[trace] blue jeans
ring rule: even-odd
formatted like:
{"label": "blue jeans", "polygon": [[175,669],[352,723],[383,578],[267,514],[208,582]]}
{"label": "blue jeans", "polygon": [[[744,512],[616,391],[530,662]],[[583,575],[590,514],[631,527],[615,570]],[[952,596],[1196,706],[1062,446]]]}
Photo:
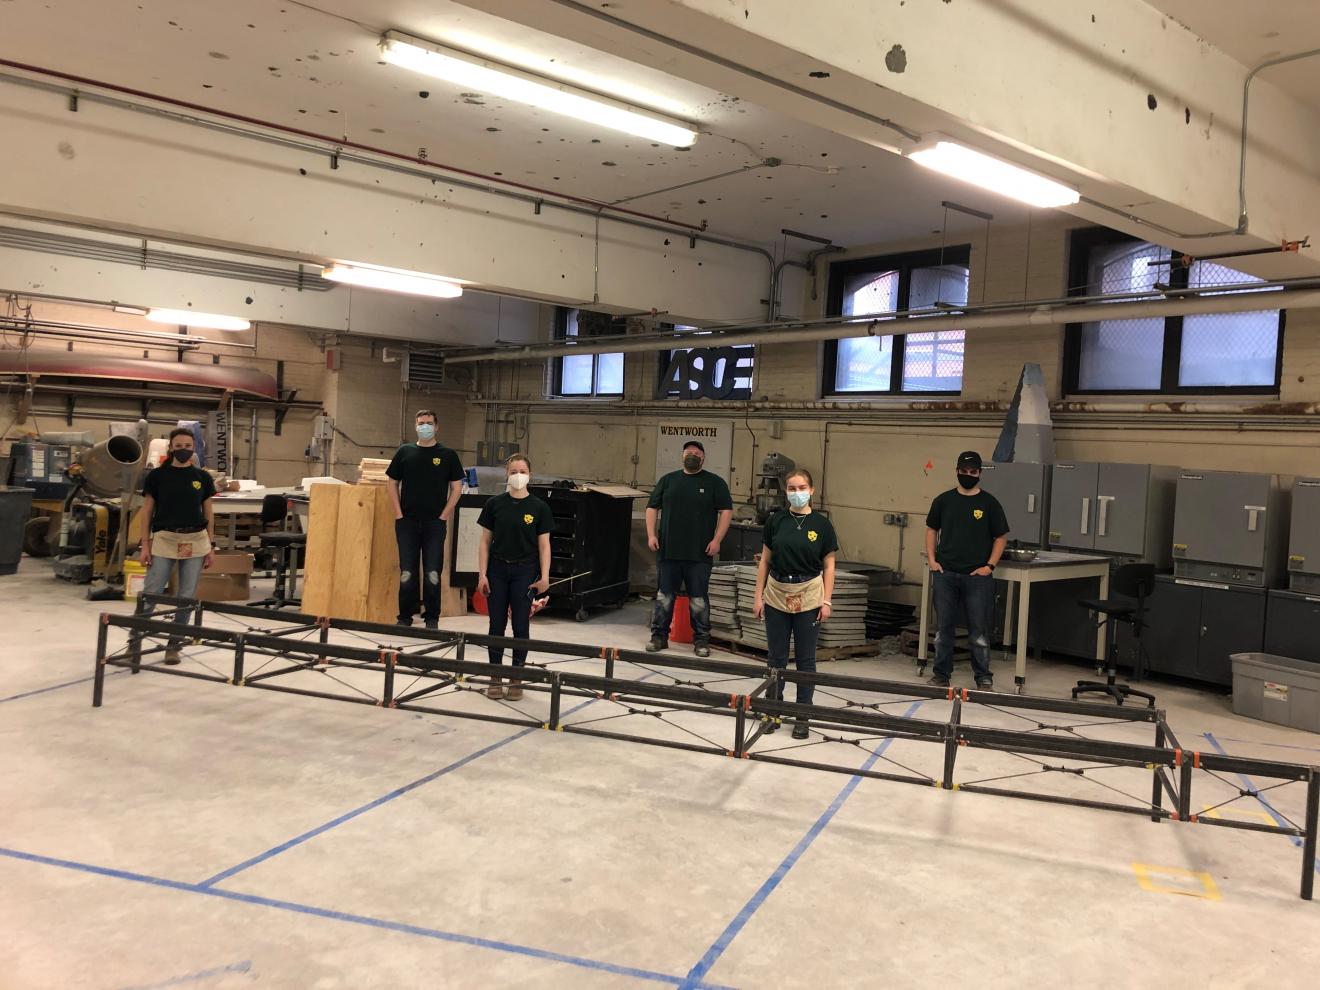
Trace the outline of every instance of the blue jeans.
{"label": "blue jeans", "polygon": [[708,597],[710,577],[714,562],[709,557],[700,561],[658,560],[658,587],[651,624],[651,635],[667,641],[670,634],[675,600],[681,588],[685,589],[689,598],[689,612],[693,635],[694,645],[708,645],[710,638],[710,621]]}
{"label": "blue jeans", "polygon": [[[394,523],[399,555],[400,581],[398,600],[398,622],[409,626],[418,608],[420,591],[424,620],[429,623],[437,622],[440,614],[441,578],[443,571],[443,554],[447,524],[439,518],[418,518],[405,516]],[[424,572],[425,582],[420,581]]]}
{"label": "blue jeans", "polygon": [[[787,669],[789,655],[789,642],[791,636],[794,646],[794,660],[798,671],[813,674],[816,670],[816,648],[819,630],[817,623],[819,608],[795,613],[787,613],[767,605],[764,610],[765,629],[768,647],[768,663],[771,668]],[[796,700],[799,704],[811,704],[814,696],[814,684],[798,682]],[[771,689],[770,700],[782,700],[783,688],[781,683]]]}
{"label": "blue jeans", "polygon": [[[528,639],[531,604],[527,591],[539,576],[539,564],[536,560],[520,563],[507,563],[492,559],[488,562],[487,576],[491,591],[487,601],[489,617],[489,635],[503,637],[511,611],[513,637],[521,639]],[[502,664],[503,648],[488,647],[489,663]],[[513,653],[513,666],[520,667],[525,664],[527,650],[514,649]]]}
{"label": "blue jeans", "polygon": [[[145,576],[143,588],[144,593],[156,595],[164,594],[176,564],[178,569],[178,580],[175,596],[181,598],[194,599],[199,578],[203,569],[204,555],[178,559],[156,555],[152,557]],[[176,612],[173,622],[186,626],[191,620],[191,612],[187,610]],[[170,648],[177,648],[177,641],[170,640]]]}
{"label": "blue jeans", "polygon": [[933,597],[937,624],[936,651],[934,674],[948,679],[952,676],[954,647],[959,609],[964,612],[976,682],[992,680],[989,662],[989,638],[994,592],[993,576],[972,576],[943,571],[931,574]]}

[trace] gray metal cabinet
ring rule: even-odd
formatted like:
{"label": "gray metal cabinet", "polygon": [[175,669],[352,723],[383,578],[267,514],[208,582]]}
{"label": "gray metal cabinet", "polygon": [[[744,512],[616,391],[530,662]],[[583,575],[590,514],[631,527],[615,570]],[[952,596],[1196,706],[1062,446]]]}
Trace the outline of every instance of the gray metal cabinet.
{"label": "gray metal cabinet", "polygon": [[1290,588],[1320,595],[1320,478],[1297,478],[1294,484],[1291,502],[1291,522],[1287,566]]}
{"label": "gray metal cabinet", "polygon": [[[1231,654],[1261,651],[1264,640],[1266,600],[1264,590],[1224,586],[1212,587],[1180,583],[1170,576],[1158,576],[1153,594],[1147,602],[1147,624],[1143,634],[1146,657],[1150,670],[1223,686],[1232,685]],[[1119,626],[1119,654],[1129,659],[1135,656],[1135,647],[1128,626]]]}
{"label": "gray metal cabinet", "polygon": [[988,463],[983,466],[981,485],[1000,502],[1004,509],[1010,529],[1009,539],[1028,545],[1044,546],[1048,516],[1051,465],[1021,462],[1003,463]]}
{"label": "gray metal cabinet", "polygon": [[1169,561],[1169,535],[1174,503],[1175,469],[1141,464],[1065,462],[1054,465],[1050,508],[1049,545],[1139,559],[1167,567]]}
{"label": "gray metal cabinet", "polygon": [[1264,644],[1264,652],[1278,656],[1320,663],[1320,595],[1273,589],[1268,592],[1268,598]]}
{"label": "gray metal cabinet", "polygon": [[1231,472],[1183,472],[1179,475],[1172,547],[1176,574],[1187,578],[1259,587],[1275,586],[1281,579],[1287,505],[1277,476]]}
{"label": "gray metal cabinet", "polygon": [[1094,550],[1094,532],[1092,521],[1098,479],[1099,465],[1093,462],[1070,463],[1057,463],[1053,466],[1048,537],[1050,546],[1082,550]]}

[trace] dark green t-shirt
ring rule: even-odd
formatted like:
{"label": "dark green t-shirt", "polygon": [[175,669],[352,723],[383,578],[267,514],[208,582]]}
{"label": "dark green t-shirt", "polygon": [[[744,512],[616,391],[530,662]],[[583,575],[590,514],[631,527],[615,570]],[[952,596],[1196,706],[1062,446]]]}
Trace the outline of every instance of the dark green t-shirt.
{"label": "dark green t-shirt", "polygon": [[478,524],[491,532],[491,558],[507,561],[539,560],[538,535],[552,532],[554,524],[552,512],[545,502],[533,495],[517,500],[509,492],[492,497],[484,504],[478,519]]}
{"label": "dark green t-shirt", "polygon": [[450,483],[464,479],[464,470],[456,452],[439,444],[425,447],[408,442],[397,449],[386,471],[388,477],[400,483],[400,503],[404,515],[413,518],[434,518],[439,516],[448,500]]}
{"label": "dark green t-shirt", "polygon": [[964,495],[955,488],[939,494],[933,501],[926,520],[927,527],[939,532],[936,559],[942,568],[957,573],[968,574],[988,563],[994,540],[1009,533],[1009,528],[1003,508],[994,496],[983,490],[974,495]]}
{"label": "dark green t-shirt", "polygon": [[168,464],[154,469],[147,474],[143,486],[143,493],[152,497],[155,501],[150,530],[202,529],[206,524],[203,503],[216,494],[212,477],[204,470],[194,467],[177,467]]}
{"label": "dark green t-shirt", "polygon": [[725,481],[712,473],[703,470],[693,474],[678,470],[661,477],[655,486],[648,502],[648,508],[660,509],[660,555],[662,559],[692,561],[708,559],[705,550],[715,534],[718,511],[732,509],[731,495]]}
{"label": "dark green t-shirt", "polygon": [[822,571],[825,556],[839,550],[836,533],[830,521],[822,514],[815,511],[799,516],[785,509],[771,514],[763,529],[763,543],[771,552],[770,570],[772,574],[791,575],[814,575]]}

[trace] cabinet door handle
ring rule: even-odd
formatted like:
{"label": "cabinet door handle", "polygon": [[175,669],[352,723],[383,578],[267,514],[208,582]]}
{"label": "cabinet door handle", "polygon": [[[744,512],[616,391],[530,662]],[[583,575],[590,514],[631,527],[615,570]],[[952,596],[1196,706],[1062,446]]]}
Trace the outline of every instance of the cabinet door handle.
{"label": "cabinet door handle", "polygon": [[1030,514],[1034,514],[1036,511],[1036,497],[1035,493],[1028,493],[1027,498],[1027,506],[1026,511]]}
{"label": "cabinet door handle", "polygon": [[1081,501],[1080,535],[1087,535],[1089,527],[1090,501],[1090,497],[1083,497]]}
{"label": "cabinet door handle", "polygon": [[1200,630],[1200,634],[1203,638],[1207,633],[1207,626],[1202,625]]}
{"label": "cabinet door handle", "polygon": [[1098,507],[1097,536],[1102,537],[1107,536],[1107,516],[1109,503],[1113,501],[1115,497],[1102,495],[1097,498]]}
{"label": "cabinet door handle", "polygon": [[1258,528],[1259,518],[1266,510],[1266,506],[1248,505],[1244,505],[1244,509],[1248,511],[1248,523],[1247,528],[1248,532],[1256,532]]}

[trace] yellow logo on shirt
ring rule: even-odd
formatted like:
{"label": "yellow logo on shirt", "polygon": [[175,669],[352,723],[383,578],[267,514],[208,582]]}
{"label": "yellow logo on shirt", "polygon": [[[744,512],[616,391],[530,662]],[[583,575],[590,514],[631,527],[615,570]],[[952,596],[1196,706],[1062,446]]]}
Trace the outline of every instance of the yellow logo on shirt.
{"label": "yellow logo on shirt", "polygon": [[982,519],[984,514],[983,510],[978,508],[973,510],[974,519],[978,520]]}
{"label": "yellow logo on shirt", "polygon": [[200,490],[202,487],[201,481],[195,479],[192,483],[192,487],[196,490]]}
{"label": "yellow logo on shirt", "polygon": [[817,532],[813,530],[809,530],[807,533],[808,540],[812,542],[816,542],[818,538]]}
{"label": "yellow logo on shirt", "polygon": [[433,466],[439,466],[441,463],[441,458],[436,457],[432,459]]}
{"label": "yellow logo on shirt", "polygon": [[523,519],[524,523],[529,525],[533,523],[535,517],[531,514],[524,514]]}

